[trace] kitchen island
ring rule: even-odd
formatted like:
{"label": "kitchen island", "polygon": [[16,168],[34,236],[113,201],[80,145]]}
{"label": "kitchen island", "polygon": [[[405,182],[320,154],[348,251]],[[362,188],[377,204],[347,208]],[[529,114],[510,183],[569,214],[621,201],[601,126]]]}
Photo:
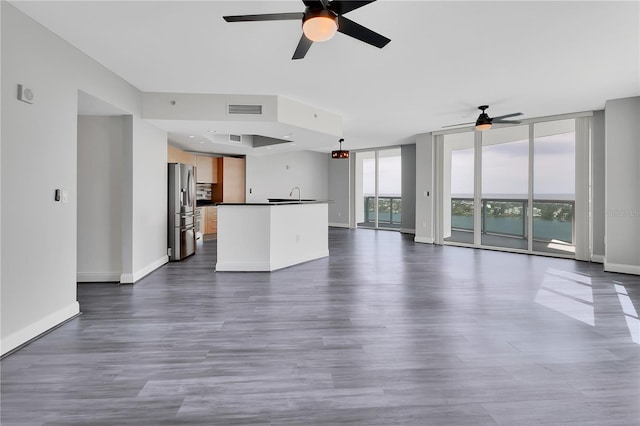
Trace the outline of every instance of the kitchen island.
{"label": "kitchen island", "polygon": [[216,271],[272,271],[308,261],[328,256],[328,201],[285,201],[262,203],[218,203],[217,259]]}

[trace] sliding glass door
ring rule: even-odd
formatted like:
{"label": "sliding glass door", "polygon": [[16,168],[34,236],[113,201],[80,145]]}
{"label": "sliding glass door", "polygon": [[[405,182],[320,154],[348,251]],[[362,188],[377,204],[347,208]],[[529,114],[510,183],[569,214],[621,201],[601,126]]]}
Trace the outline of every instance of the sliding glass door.
{"label": "sliding glass door", "polygon": [[356,162],[356,222],[358,227],[378,229],[400,229],[402,209],[401,196],[401,148],[391,148],[371,151],[355,152]]}
{"label": "sliding glass door", "polygon": [[442,138],[442,198],[441,207],[442,213],[442,243],[521,252],[573,256],[576,251],[575,201],[576,197],[576,118],[491,129],[483,132],[472,131],[460,133],[444,134]]}
{"label": "sliding glass door", "polygon": [[474,132],[445,135],[445,176],[447,177],[443,193],[445,199],[443,207],[444,213],[444,235],[445,241],[469,244],[474,244]]}
{"label": "sliding glass door", "polygon": [[516,126],[482,132],[482,148],[481,157],[482,161],[481,186],[482,190],[481,201],[481,245],[485,246],[523,250],[528,250],[528,177],[529,153],[528,126]]}
{"label": "sliding glass door", "polygon": [[575,160],[576,151],[575,142],[575,128],[574,119],[534,124],[533,156],[533,250],[537,252],[564,254],[575,254]]}

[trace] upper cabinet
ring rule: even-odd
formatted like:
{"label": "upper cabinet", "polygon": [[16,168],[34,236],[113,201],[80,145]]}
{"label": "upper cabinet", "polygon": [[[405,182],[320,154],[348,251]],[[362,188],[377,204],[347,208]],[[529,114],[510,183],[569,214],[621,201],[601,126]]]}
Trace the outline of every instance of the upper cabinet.
{"label": "upper cabinet", "polygon": [[195,155],[185,152],[171,145],[167,145],[167,163],[181,163],[191,165],[196,165],[196,159]]}
{"label": "upper cabinet", "polygon": [[213,202],[240,203],[245,203],[245,158],[222,157],[217,159],[217,171],[218,179],[217,184],[213,189]]}
{"label": "upper cabinet", "polygon": [[217,163],[216,158],[201,156],[196,156],[196,179],[197,183],[218,183],[217,174]]}

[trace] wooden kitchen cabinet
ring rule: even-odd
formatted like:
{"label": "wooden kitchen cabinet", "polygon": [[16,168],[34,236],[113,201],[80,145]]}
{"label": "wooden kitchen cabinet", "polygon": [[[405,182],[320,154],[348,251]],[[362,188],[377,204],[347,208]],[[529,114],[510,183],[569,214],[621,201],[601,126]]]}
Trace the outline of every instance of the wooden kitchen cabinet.
{"label": "wooden kitchen cabinet", "polygon": [[217,159],[217,183],[214,187],[213,192],[213,202],[241,203],[245,203],[245,158],[222,157]]}
{"label": "wooden kitchen cabinet", "polygon": [[208,234],[217,233],[217,207],[213,206],[207,206],[203,208],[204,212],[204,234]]}
{"label": "wooden kitchen cabinet", "polygon": [[217,183],[217,163],[216,158],[203,156],[196,156],[196,183]]}
{"label": "wooden kitchen cabinet", "polygon": [[181,163],[191,165],[196,165],[196,156],[181,150],[171,145],[167,145],[167,163]]}

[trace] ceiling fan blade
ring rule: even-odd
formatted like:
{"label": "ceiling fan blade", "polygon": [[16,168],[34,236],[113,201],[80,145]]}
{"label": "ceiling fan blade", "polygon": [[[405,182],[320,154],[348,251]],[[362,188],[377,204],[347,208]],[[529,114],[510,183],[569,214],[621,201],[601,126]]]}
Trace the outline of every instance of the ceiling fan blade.
{"label": "ceiling fan blade", "polygon": [[303,2],[305,5],[305,6],[310,8],[313,9],[325,8],[323,1],[317,0],[303,0]]}
{"label": "ceiling fan blade", "polygon": [[379,48],[382,48],[391,41],[391,40],[373,31],[342,16],[338,16],[338,31],[344,34]]}
{"label": "ceiling fan blade", "polygon": [[505,118],[513,117],[523,115],[523,113],[519,112],[517,113],[513,113],[500,116],[494,117],[493,116],[493,120],[499,120]]}
{"label": "ceiling fan blade", "polygon": [[262,21],[267,21],[290,20],[303,20],[304,14],[300,12],[295,12],[293,13],[282,13],[266,14],[248,15],[226,16],[222,17],[228,22],[239,22]]}
{"label": "ceiling fan blade", "polygon": [[339,15],[342,15],[371,3],[375,2],[377,0],[361,1],[345,1],[333,0],[329,5],[329,9]]}
{"label": "ceiling fan blade", "polygon": [[442,126],[442,128],[456,127],[466,125],[475,124],[475,120],[474,122],[462,123],[460,123],[452,125]]}
{"label": "ceiling fan blade", "polygon": [[492,118],[492,124],[521,124],[521,121],[506,120],[498,119],[494,118],[493,120]]}
{"label": "ceiling fan blade", "polygon": [[303,33],[302,35],[295,51],[292,58],[293,60],[297,59],[301,59],[304,58],[307,52],[313,43],[312,41],[307,38]]}

